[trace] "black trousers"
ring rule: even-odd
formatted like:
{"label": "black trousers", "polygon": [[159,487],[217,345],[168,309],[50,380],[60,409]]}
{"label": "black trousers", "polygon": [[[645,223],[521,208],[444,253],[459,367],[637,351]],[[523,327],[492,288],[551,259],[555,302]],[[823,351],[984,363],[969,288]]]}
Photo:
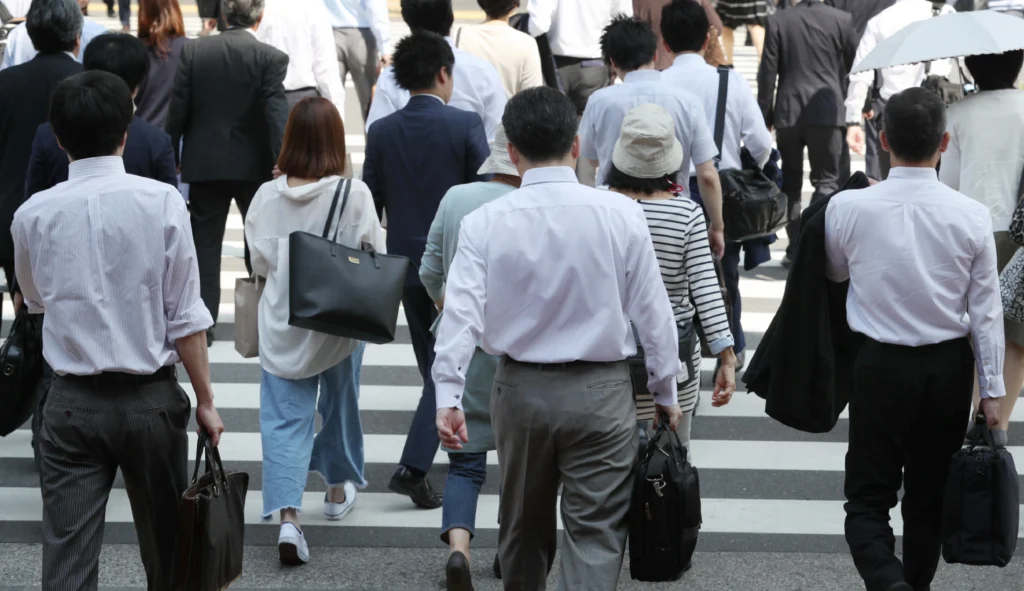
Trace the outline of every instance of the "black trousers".
{"label": "black trousers", "polygon": [[[130,25],[131,17],[131,0],[117,0],[118,5],[119,19],[122,25]],[[104,0],[109,10],[113,10],[115,0]]]}
{"label": "black trousers", "polygon": [[434,351],[435,339],[430,330],[439,313],[423,285],[405,287],[402,301],[409,328],[413,348],[424,385],[420,401],[412,421],[400,463],[405,466],[424,473],[428,472],[440,444],[435,421],[436,411],[436,399],[435,388],[431,373],[435,355]]}
{"label": "black trousers", "polygon": [[[869,591],[884,590],[897,582],[906,581],[917,591],[927,590],[935,574],[940,555],[940,533],[944,488],[950,457],[961,447],[966,433],[972,398],[974,356],[967,337],[919,348],[888,345],[867,339],[859,352],[853,370],[853,389],[849,406],[850,428],[845,480],[846,512],[845,532],[854,562]],[[896,506],[901,481],[905,492],[902,499],[903,535],[903,564],[894,555],[895,539],[889,523],[889,510]]]}
{"label": "black trousers", "polygon": [[[256,192],[263,183],[258,181],[205,181],[191,183],[189,200],[193,237],[195,242],[200,276],[201,297],[216,323],[221,296],[220,277],[222,257],[222,249],[226,226],[232,199],[236,202],[244,220],[249,206]],[[251,275],[251,267],[247,245],[244,252],[246,268]]]}
{"label": "black trousers", "polygon": [[43,553],[42,588],[48,591],[97,589],[107,501],[119,470],[123,478],[134,521],[150,591],[169,590],[173,571],[180,496],[187,489],[188,427],[191,411],[189,399],[173,377],[144,384],[96,385],[58,376],[48,390],[40,435]]}
{"label": "black trousers", "polygon": [[789,204],[788,221],[786,229],[789,240],[787,255],[793,256],[800,229],[800,216],[802,209],[802,193],[804,173],[803,166],[804,151],[806,147],[810,168],[810,180],[814,188],[813,201],[827,196],[838,190],[841,168],[842,154],[845,146],[844,129],[835,126],[802,125],[778,129],[776,135],[778,147],[782,160],[781,165],[783,176],[783,191],[787,196]]}
{"label": "black trousers", "polygon": [[866,154],[865,158],[866,164],[865,172],[868,177],[879,181],[887,178],[891,165],[890,156],[888,152],[882,149],[880,142],[880,134],[883,124],[883,118],[886,102],[880,98],[874,98],[872,102],[873,118],[864,122],[864,128],[866,143]]}
{"label": "black trousers", "polygon": [[[3,268],[6,284],[6,291],[10,295],[13,305],[13,295],[12,288],[15,282],[15,266],[13,258],[8,259],[0,259],[0,264]],[[0,303],[2,303],[1,299]]]}

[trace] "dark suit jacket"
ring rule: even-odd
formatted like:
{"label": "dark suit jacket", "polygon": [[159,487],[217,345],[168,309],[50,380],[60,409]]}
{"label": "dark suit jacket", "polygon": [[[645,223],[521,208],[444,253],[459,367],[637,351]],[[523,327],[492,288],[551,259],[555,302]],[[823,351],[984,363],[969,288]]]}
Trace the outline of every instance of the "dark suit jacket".
{"label": "dark suit jacket", "polygon": [[[633,0],[634,15],[640,20],[650,22],[658,40],[658,57],[656,65],[657,70],[664,70],[671,66],[675,56],[663,47],[660,23],[662,10],[667,5],[673,0]],[[709,0],[698,0],[705,10],[711,25],[721,34],[723,26],[720,18]]]}
{"label": "dark suit jacket", "polygon": [[[833,429],[849,400],[854,360],[864,337],[850,329],[846,317],[846,300],[849,282],[835,283],[826,278],[825,215],[830,196],[809,206],[802,214],[799,243],[780,306],[742,378],[748,389],[766,400],[766,414],[787,426],[810,433],[824,433]],[[868,179],[862,172],[856,172],[841,190],[851,190],[868,187]]]}
{"label": "dark suit jacket", "polygon": [[[819,0],[807,0],[794,7],[777,13],[768,19],[763,55],[758,74],[758,101],[768,127],[782,128],[805,125],[845,126],[845,109],[846,79],[854,60],[859,39],[855,35],[850,14],[825,5]],[[776,78],[779,82],[776,97]]]}
{"label": "dark suit jacket", "polygon": [[[166,183],[177,188],[177,178],[174,154],[169,135],[136,116],[130,126],[123,156],[126,173],[148,178]],[[26,200],[38,192],[46,190],[68,179],[69,163],[67,155],[60,147],[49,123],[45,123],[39,127],[32,145],[32,152],[26,180],[25,196]]]}
{"label": "dark suit jacket", "polygon": [[25,195],[25,181],[34,137],[39,126],[48,120],[50,98],[55,87],[62,80],[82,71],[81,65],[65,53],[50,53],[39,55],[27,63],[0,71],[0,261],[12,259],[13,247],[10,231],[14,213],[23,202]]}
{"label": "dark suit jacket", "polygon": [[175,81],[167,128],[177,152],[180,138],[184,137],[183,154],[179,154],[183,182],[219,181],[269,181],[280,150],[289,111],[283,88],[288,62],[287,54],[260,42],[248,30],[232,29],[219,35],[200,38],[184,45]]}
{"label": "dark suit jacket", "polygon": [[872,18],[887,8],[894,4],[896,0],[824,0],[826,4],[849,13],[852,15],[852,23],[857,36],[858,42],[863,35],[868,22]]}
{"label": "dark suit jacket", "polygon": [[[434,97],[418,95],[412,97],[406,107],[376,122],[368,131],[363,178],[373,195],[379,216],[387,212],[387,247],[389,253],[409,257],[417,267],[424,251],[429,230],[441,200],[451,187],[484,179],[476,173],[490,153],[482,121],[479,115],[444,105]],[[419,286],[418,270],[412,267],[406,285]]]}

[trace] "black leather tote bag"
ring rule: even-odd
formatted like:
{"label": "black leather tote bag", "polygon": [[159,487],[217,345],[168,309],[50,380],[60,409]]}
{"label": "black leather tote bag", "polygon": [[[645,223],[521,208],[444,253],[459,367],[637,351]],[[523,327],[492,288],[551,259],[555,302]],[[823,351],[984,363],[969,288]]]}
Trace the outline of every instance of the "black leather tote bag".
{"label": "black leather tote bag", "polygon": [[[336,190],[322,235],[318,236],[304,232],[293,232],[289,237],[290,284],[289,291],[290,309],[289,324],[301,328],[376,344],[390,343],[394,340],[399,309],[410,261],[404,257],[354,249],[336,243],[351,188],[352,180],[343,179]],[[329,232],[343,187],[344,192],[334,237],[329,239]]]}
{"label": "black leather tote bag", "polygon": [[6,340],[0,348],[0,436],[5,437],[23,425],[37,408],[40,392],[37,386],[42,376],[44,364],[42,345],[42,333],[43,315],[30,315],[24,306],[17,314]]}

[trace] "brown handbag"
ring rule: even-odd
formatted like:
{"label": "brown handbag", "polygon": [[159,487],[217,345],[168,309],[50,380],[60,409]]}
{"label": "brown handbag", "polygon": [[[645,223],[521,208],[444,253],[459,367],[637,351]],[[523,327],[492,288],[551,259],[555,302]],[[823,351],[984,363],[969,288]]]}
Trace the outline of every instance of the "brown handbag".
{"label": "brown handbag", "polygon": [[[250,475],[242,472],[225,472],[217,448],[213,446],[209,437],[204,431],[199,438],[195,467],[191,486],[182,496],[178,531],[176,569],[172,588],[176,591],[218,591],[226,588],[242,575],[244,541],[244,507]],[[206,471],[200,478],[199,469],[205,449]]]}

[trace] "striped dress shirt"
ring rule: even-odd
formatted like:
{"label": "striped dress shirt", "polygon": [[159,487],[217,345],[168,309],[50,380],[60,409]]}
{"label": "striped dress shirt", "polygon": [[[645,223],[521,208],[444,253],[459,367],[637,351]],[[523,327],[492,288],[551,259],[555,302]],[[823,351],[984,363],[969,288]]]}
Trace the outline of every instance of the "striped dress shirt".
{"label": "striped dress shirt", "polygon": [[71,162],[68,181],[33,196],[16,212],[12,226],[17,281],[31,313],[45,313],[43,346],[45,359],[58,374],[93,375],[106,371],[146,375],[179,361],[174,345],[176,340],[209,329],[214,323],[200,297],[198,268],[188,212],[180,194],[167,184],[126,174],[121,157],[100,157]]}

